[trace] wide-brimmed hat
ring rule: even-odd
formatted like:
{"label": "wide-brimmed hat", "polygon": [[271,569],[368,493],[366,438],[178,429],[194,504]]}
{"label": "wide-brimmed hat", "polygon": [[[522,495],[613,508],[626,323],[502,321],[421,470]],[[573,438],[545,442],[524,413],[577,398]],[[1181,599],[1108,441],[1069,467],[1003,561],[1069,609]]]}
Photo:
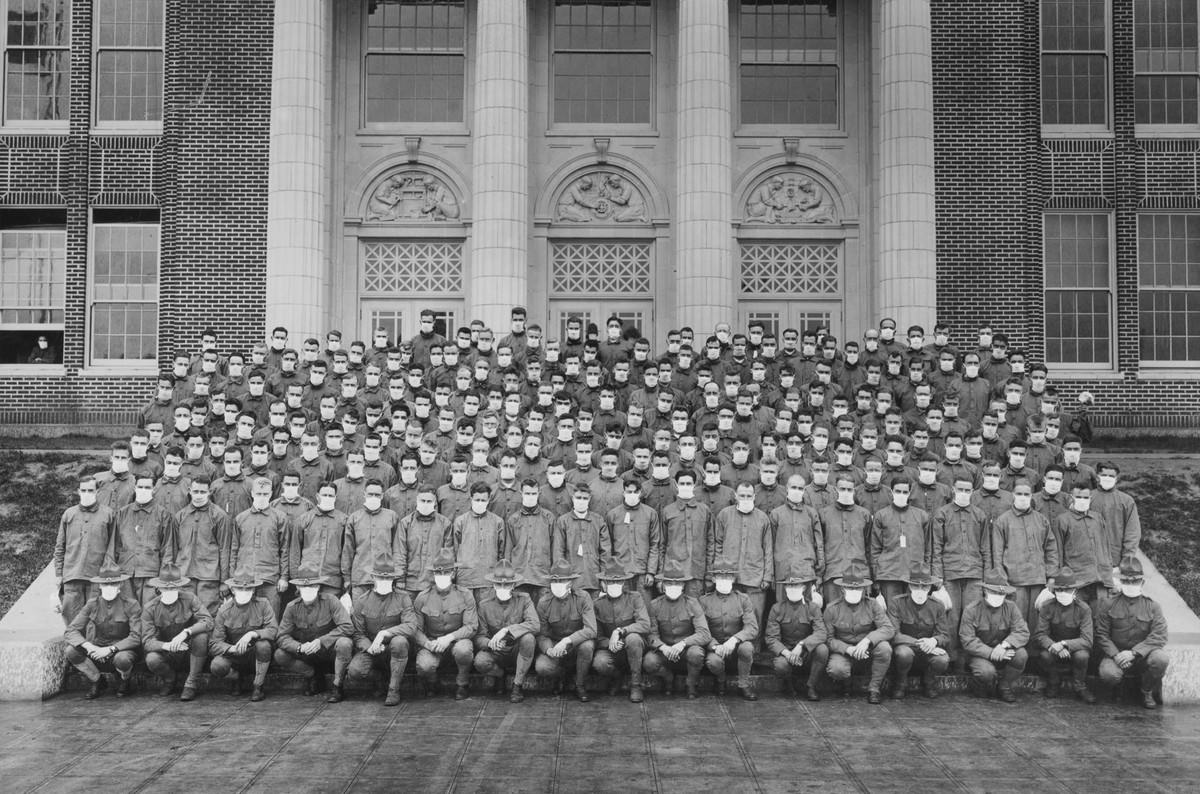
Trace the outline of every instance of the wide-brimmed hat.
{"label": "wide-brimmed hat", "polygon": [[686,573],[681,562],[673,559],[667,561],[664,566],[660,578],[665,582],[684,582],[692,580],[694,577]]}
{"label": "wide-brimmed hat", "polygon": [[933,587],[937,586],[941,584],[941,580],[932,576],[930,566],[923,562],[917,562],[912,565],[908,576],[905,582],[911,585]]}
{"label": "wide-brimmed hat", "polygon": [[298,571],[296,576],[289,581],[298,587],[319,585],[328,583],[326,578],[319,575],[318,570],[310,566],[306,566]]}
{"label": "wide-brimmed hat", "polygon": [[602,572],[598,573],[598,579],[605,581],[624,581],[632,578],[633,574],[627,572],[617,559],[611,559]]}
{"label": "wide-brimmed hat", "polygon": [[182,575],[180,568],[174,564],[169,564],[162,567],[161,571],[159,576],[149,580],[148,584],[152,587],[159,589],[179,589],[188,585],[191,580],[187,577]]}
{"label": "wide-brimmed hat", "polygon": [[1007,576],[1003,570],[998,568],[990,568],[985,574],[982,583],[982,588],[993,592],[1008,594],[1015,592],[1015,588],[1010,585]]}
{"label": "wide-brimmed hat", "polygon": [[225,585],[231,588],[240,588],[247,589],[256,588],[264,582],[262,578],[254,574],[252,570],[247,568],[241,568],[228,579],[224,581]]}
{"label": "wide-brimmed hat", "polygon": [[816,581],[815,576],[803,576],[801,572],[804,569],[798,564],[793,564],[789,570],[788,576],[779,583],[784,586],[806,585]]}
{"label": "wide-brimmed hat", "polygon": [[722,575],[725,576],[736,576],[739,571],[737,564],[732,559],[726,558],[721,558],[714,561],[707,571],[710,576]]}
{"label": "wide-brimmed hat", "polygon": [[396,570],[392,556],[382,552],[377,555],[374,563],[370,571],[370,575],[375,578],[397,579],[401,576]]}
{"label": "wide-brimmed hat", "polygon": [[1142,564],[1138,558],[1133,555],[1126,555],[1122,559],[1118,568],[1118,578],[1123,579],[1144,579],[1144,570]]}
{"label": "wide-brimmed hat", "polygon": [[446,547],[442,547],[438,552],[431,564],[431,569],[436,572],[453,571],[457,566],[453,549]]}
{"label": "wide-brimmed hat", "polygon": [[548,577],[550,581],[569,581],[577,578],[581,575],[576,572],[568,562],[560,559],[552,565],[548,573]]}
{"label": "wide-brimmed hat", "polygon": [[1079,586],[1079,579],[1072,569],[1068,567],[1063,567],[1056,575],[1054,579],[1053,590],[1064,590],[1077,589]]}
{"label": "wide-brimmed hat", "polygon": [[500,559],[491,572],[485,576],[486,580],[494,584],[507,584],[511,585],[515,584],[520,580],[516,570],[508,559],[504,559]]}
{"label": "wide-brimmed hat", "polygon": [[116,568],[107,567],[100,570],[96,576],[90,577],[89,582],[96,584],[116,584],[131,578],[131,575],[123,572]]}
{"label": "wide-brimmed hat", "polygon": [[859,559],[852,559],[849,565],[848,571],[842,576],[835,579],[834,584],[846,588],[866,588],[874,584],[869,577],[869,569],[865,560]]}

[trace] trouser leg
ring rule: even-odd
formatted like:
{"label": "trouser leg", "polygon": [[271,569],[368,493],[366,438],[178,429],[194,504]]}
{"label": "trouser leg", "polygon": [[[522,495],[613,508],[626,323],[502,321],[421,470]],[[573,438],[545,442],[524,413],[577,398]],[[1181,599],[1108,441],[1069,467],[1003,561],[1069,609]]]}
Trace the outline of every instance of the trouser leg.
{"label": "trouser leg", "polygon": [[88,681],[93,682],[97,681],[100,677],[101,673],[96,664],[86,653],[82,648],[74,646],[67,646],[65,653],[67,660],[86,677]]}
{"label": "trouser leg", "polygon": [[971,656],[967,662],[967,669],[969,673],[976,682],[985,689],[989,689],[995,684],[998,672],[996,666],[991,660],[976,656]]}
{"label": "trouser leg", "polygon": [[470,639],[461,639],[454,642],[451,647],[450,652],[456,666],[456,685],[462,687],[467,686],[474,659],[473,645]]}
{"label": "trouser leg", "polygon": [[700,673],[704,663],[705,652],[700,646],[689,646],[685,649],[684,658],[686,666],[686,678],[688,686],[693,687],[698,685]]}
{"label": "trouser leg", "polygon": [[316,673],[312,660],[312,655],[295,654],[282,648],[276,648],[274,652],[274,663],[282,670],[308,678],[312,678]]}
{"label": "trouser leg", "polygon": [[887,641],[881,641],[870,650],[871,662],[871,668],[869,684],[869,690],[878,692],[882,688],[882,683],[891,665],[892,657],[892,645]]}
{"label": "trouser leg", "polygon": [[523,686],[535,656],[536,648],[536,639],[534,634],[526,634],[517,641],[517,657],[515,667],[513,685],[517,687]]}
{"label": "trouser leg", "polygon": [[1000,688],[1006,690],[1010,690],[1019,677],[1023,674],[1028,661],[1028,651],[1024,648],[1016,648],[1012,658],[1003,663],[1003,666],[1000,672]]}
{"label": "trouser leg", "polygon": [[69,580],[63,582],[60,602],[61,606],[61,613],[65,624],[69,625],[86,603],[90,595],[91,583],[86,580]]}
{"label": "trouser leg", "polygon": [[895,672],[895,679],[894,684],[898,687],[905,687],[915,659],[915,651],[913,646],[897,644],[893,648],[893,661]]}
{"label": "trouser leg", "polygon": [[595,650],[595,641],[590,639],[581,643],[574,649],[575,655],[575,684],[577,688],[584,688],[587,675],[591,668]]}
{"label": "trouser leg", "polygon": [[254,674],[253,685],[257,687],[261,687],[265,684],[265,680],[272,660],[273,652],[273,641],[260,639],[254,641]]}
{"label": "trouser leg", "polygon": [[736,649],[738,678],[738,686],[744,689],[750,687],[750,676],[755,652],[753,642],[748,641],[744,641],[739,643]]}
{"label": "trouser leg", "polygon": [[1070,667],[1072,674],[1074,687],[1077,689],[1086,688],[1087,674],[1090,663],[1091,657],[1090,649],[1082,649],[1071,653],[1070,662]]}
{"label": "trouser leg", "polygon": [[643,659],[645,652],[645,641],[640,634],[628,634],[624,639],[626,645],[625,652],[630,671],[630,686],[642,686],[642,678]]}
{"label": "trouser leg", "polygon": [[185,686],[197,686],[208,654],[208,642],[209,636],[206,632],[190,635],[188,642],[188,673]]}
{"label": "trouser leg", "polygon": [[1169,666],[1169,658],[1164,650],[1154,649],[1143,659],[1138,661],[1142,665],[1141,676],[1141,687],[1143,691],[1152,691],[1159,687]]}

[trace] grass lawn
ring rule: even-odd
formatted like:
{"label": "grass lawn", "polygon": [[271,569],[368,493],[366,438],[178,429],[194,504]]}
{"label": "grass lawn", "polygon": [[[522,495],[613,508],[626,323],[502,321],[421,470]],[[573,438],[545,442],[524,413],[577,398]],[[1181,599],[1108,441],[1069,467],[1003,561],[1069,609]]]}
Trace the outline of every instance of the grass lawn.
{"label": "grass lawn", "polygon": [[1121,487],[1137,501],[1143,531],[1141,548],[1194,611],[1200,614],[1200,461],[1164,457],[1122,461]]}

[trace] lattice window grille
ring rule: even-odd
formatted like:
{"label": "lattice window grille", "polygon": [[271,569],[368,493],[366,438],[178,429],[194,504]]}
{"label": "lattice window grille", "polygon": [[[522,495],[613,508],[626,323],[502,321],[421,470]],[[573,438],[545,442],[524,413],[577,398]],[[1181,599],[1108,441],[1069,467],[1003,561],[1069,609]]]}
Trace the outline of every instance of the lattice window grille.
{"label": "lattice window grille", "polygon": [[651,244],[647,242],[602,242],[580,241],[554,243],[552,253],[551,292],[559,294],[614,294],[618,295],[649,294],[652,288]]}
{"label": "lattice window grille", "polygon": [[835,295],[839,293],[840,269],[840,244],[818,243],[743,243],[741,247],[741,292],[749,294],[774,295],[784,294]]}
{"label": "lattice window grille", "polygon": [[381,241],[364,243],[363,252],[363,290],[369,293],[407,294],[434,294],[459,293],[463,291],[463,245],[461,241],[412,240],[408,241]]}

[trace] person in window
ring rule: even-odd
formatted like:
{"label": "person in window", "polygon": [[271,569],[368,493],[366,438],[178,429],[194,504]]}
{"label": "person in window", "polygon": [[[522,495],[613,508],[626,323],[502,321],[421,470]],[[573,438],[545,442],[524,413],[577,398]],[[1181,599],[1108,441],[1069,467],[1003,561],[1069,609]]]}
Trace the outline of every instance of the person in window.
{"label": "person in window", "polygon": [[30,364],[54,364],[59,363],[58,353],[55,347],[50,343],[49,338],[45,335],[39,335],[35,344],[28,357],[27,362]]}

